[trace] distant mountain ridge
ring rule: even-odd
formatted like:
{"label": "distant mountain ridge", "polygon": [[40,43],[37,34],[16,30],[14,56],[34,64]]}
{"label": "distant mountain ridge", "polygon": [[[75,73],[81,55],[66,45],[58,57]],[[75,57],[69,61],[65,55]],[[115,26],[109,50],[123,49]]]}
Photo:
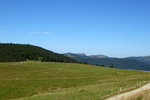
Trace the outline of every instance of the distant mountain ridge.
{"label": "distant mountain ridge", "polygon": [[65,53],[64,55],[68,57],[70,57],[77,60],[81,62],[86,62],[90,64],[99,65],[111,66],[112,64],[115,68],[128,69],[143,70],[150,71],[150,62],[147,61],[149,61],[147,57],[147,60],[146,58],[144,59],[136,57],[134,58],[129,57],[125,58],[113,58],[103,55],[96,55],[92,56],[82,55],[82,56],[77,54],[71,53]]}
{"label": "distant mountain ridge", "polygon": [[102,55],[91,55],[88,57],[93,58],[110,58],[108,56]]}
{"label": "distant mountain ridge", "polygon": [[139,57],[129,57],[127,58],[132,59],[144,62],[150,64],[150,56],[141,56]]}
{"label": "distant mountain ridge", "polygon": [[75,57],[79,57],[92,58],[110,58],[108,56],[102,55],[90,55],[88,56],[84,53],[71,53],[67,52],[69,53],[64,53],[64,55],[74,58]]}

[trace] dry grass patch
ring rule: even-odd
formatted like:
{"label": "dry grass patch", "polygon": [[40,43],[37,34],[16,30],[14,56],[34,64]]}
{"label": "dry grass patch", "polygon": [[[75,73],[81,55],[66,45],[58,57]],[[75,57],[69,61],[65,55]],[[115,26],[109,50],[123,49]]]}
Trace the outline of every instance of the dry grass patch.
{"label": "dry grass patch", "polygon": [[150,90],[144,90],[146,91],[142,91],[131,96],[124,98],[122,99],[125,100],[150,100]]}

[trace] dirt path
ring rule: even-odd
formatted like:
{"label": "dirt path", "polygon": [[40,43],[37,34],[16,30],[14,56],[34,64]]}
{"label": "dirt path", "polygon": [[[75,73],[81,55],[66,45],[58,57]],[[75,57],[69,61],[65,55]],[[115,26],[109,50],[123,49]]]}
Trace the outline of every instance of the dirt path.
{"label": "dirt path", "polygon": [[138,93],[142,91],[149,90],[150,88],[150,83],[148,84],[147,84],[137,89],[127,92],[120,94],[117,95],[106,99],[104,100],[123,100],[129,97]]}

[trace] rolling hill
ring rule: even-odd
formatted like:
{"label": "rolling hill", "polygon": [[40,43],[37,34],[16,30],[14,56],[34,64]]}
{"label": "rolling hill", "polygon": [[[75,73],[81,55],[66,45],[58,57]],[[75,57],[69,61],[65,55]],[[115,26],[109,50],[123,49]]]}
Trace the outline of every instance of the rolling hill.
{"label": "rolling hill", "polygon": [[150,81],[150,72],[142,71],[126,70],[111,68],[98,67],[96,66],[85,64],[69,63],[47,62],[38,62],[28,61],[26,62],[10,62],[0,63],[0,100],[103,100],[107,97],[113,95],[136,88]]}
{"label": "rolling hill", "polygon": [[100,65],[104,65],[108,67],[112,65],[113,65],[113,67],[117,68],[126,69],[130,69],[141,70],[150,71],[150,64],[140,60],[128,58],[113,58],[102,55],[90,56],[75,54],[71,53],[67,53],[63,55],[66,55],[64,56],[70,57],[77,60],[81,62],[87,62],[89,64]]}
{"label": "rolling hill", "polygon": [[0,43],[0,62],[11,62],[22,61],[33,60],[37,61],[50,62],[78,62],[75,60],[70,58],[63,55],[59,54],[53,52],[40,47],[26,44],[18,44],[4,43]]}

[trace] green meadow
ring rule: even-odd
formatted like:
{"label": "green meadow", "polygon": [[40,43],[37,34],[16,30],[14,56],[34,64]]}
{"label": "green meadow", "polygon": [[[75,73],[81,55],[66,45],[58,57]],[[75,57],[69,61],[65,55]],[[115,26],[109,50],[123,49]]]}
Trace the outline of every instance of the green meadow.
{"label": "green meadow", "polygon": [[99,67],[91,65],[86,64],[66,63],[41,62],[13,62],[9,63],[0,63],[0,100],[6,100],[10,99],[21,100],[102,100],[112,95],[113,95],[136,88],[150,81],[150,72],[142,71],[126,70],[110,68]]}

